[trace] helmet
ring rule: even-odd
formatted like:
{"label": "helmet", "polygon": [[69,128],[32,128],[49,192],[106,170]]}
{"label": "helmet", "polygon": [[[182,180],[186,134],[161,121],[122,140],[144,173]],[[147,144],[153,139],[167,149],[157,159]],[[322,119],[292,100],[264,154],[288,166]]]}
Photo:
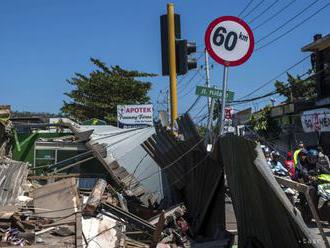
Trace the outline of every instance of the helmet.
{"label": "helmet", "polygon": [[305,149],[301,149],[299,153],[299,155],[303,155],[307,156],[308,155],[308,151]]}
{"label": "helmet", "polygon": [[318,157],[318,152],[316,150],[312,149],[310,149],[307,154],[308,157]]}

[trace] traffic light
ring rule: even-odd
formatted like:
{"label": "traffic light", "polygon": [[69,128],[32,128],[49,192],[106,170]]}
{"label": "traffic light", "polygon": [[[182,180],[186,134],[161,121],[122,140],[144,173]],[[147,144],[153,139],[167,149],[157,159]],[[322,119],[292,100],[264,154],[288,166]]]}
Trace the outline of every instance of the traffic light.
{"label": "traffic light", "polygon": [[189,70],[197,68],[197,61],[195,58],[191,58],[190,54],[192,54],[196,52],[197,47],[195,42],[189,42],[186,40],[176,40],[176,57],[177,73],[178,75],[182,75],[186,74]]}
{"label": "traffic light", "polygon": [[[197,60],[188,55],[195,53],[197,47],[195,42],[190,42],[184,39],[181,39],[181,35],[180,16],[179,14],[175,14],[175,23],[176,53],[176,71],[178,75],[182,75],[186,74],[189,70],[197,68]],[[162,75],[164,76],[169,75],[169,69],[168,46],[168,30],[167,15],[163,15],[160,17],[161,33],[161,43],[162,65]]]}

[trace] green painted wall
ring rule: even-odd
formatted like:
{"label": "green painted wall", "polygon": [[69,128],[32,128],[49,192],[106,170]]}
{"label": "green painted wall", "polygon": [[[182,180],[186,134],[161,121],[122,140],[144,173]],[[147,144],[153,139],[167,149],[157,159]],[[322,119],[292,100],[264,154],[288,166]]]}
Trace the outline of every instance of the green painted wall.
{"label": "green painted wall", "polygon": [[16,160],[26,162],[33,164],[34,158],[34,144],[37,139],[42,138],[55,138],[63,136],[68,135],[68,133],[43,133],[25,134],[27,133],[19,134],[18,132],[17,137],[20,144],[20,151],[19,151],[17,146],[15,142],[14,141],[13,154],[13,159]]}

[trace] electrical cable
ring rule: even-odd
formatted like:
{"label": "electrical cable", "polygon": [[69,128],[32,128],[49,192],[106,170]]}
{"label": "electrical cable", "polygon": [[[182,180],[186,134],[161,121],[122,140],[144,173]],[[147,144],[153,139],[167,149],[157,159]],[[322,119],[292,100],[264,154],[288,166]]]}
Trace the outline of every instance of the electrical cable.
{"label": "electrical cable", "polygon": [[271,79],[267,81],[261,85],[257,88],[246,95],[238,99],[239,100],[241,100],[249,96],[250,96],[261,89],[267,85],[271,83],[280,77],[285,74],[289,71],[303,62],[308,58],[311,56],[309,55],[306,56],[288,68]]}
{"label": "electrical cable", "polygon": [[323,10],[330,6],[330,3],[329,3],[327,4],[326,4],[316,11],[311,15],[306,18],[302,21],[297,24],[287,31],[277,37],[269,42],[260,47],[259,47],[254,51],[258,51],[268,46],[278,40],[282,38],[293,31],[294,30],[319,13]]}
{"label": "electrical cable", "polygon": [[298,0],[293,0],[290,2],[282,8],[276,12],[268,18],[258,25],[252,29],[254,31],[267,23],[281,13],[291,5]]}
{"label": "electrical cable", "polygon": [[238,15],[239,17],[247,10],[254,0],[250,0],[248,3],[241,11]]}
{"label": "electrical cable", "polygon": [[294,16],[290,18],[290,19],[286,21],[278,27],[272,31],[265,35],[261,38],[256,41],[255,44],[257,44],[270,36],[275,33],[279,30],[284,27],[292,21],[294,20],[310,8],[320,0],[316,0],[307,6],[299,12]]}
{"label": "electrical cable", "polygon": [[245,18],[247,17],[256,10],[264,1],[265,0],[262,0],[253,8],[244,16],[242,17]]}
{"label": "electrical cable", "polygon": [[[183,76],[178,82],[177,85],[179,86],[187,76],[188,74],[188,73],[184,75]],[[204,53],[203,53],[196,59],[196,63],[197,62],[203,57]],[[197,71],[201,70],[199,69],[201,68],[197,69]]]}
{"label": "electrical cable", "polygon": [[187,113],[188,113],[195,107],[193,106],[197,106],[196,105],[201,98],[201,96],[198,96],[192,104],[188,109],[186,112]]}
{"label": "electrical cable", "polygon": [[177,158],[173,161],[159,170],[139,180],[139,182],[142,182],[148,179],[157,174],[161,171],[165,170],[173,166],[174,165],[183,158],[195,149],[199,144],[203,142],[204,138],[201,138],[199,141],[184,153]]}
{"label": "electrical cable", "polygon": [[[236,103],[245,103],[250,102],[264,98],[270,96],[275,95],[280,93],[276,90],[273,91],[261,96],[248,99],[233,101],[231,102],[234,103],[234,106],[239,105]],[[325,71],[327,70],[325,69],[323,69],[318,72],[311,75],[301,81],[302,82],[306,82],[306,81],[311,79],[312,78]],[[291,88],[290,83],[287,83],[283,85],[287,89]],[[298,76],[298,78],[303,77],[301,76],[307,75],[305,74],[310,72],[306,72],[301,75]]]}
{"label": "electrical cable", "polygon": [[250,20],[249,23],[250,24],[252,23],[263,15],[269,11],[267,10],[270,10],[275,4],[279,2],[279,0],[274,0],[276,1],[272,1],[274,2],[272,3],[259,14]]}
{"label": "electrical cable", "polygon": [[178,88],[179,92],[180,91],[178,95],[181,93],[183,93],[183,91],[187,89],[188,85],[190,85],[190,84],[199,73],[199,69],[200,70],[199,68],[187,82],[184,86],[183,84],[183,88],[181,89]]}

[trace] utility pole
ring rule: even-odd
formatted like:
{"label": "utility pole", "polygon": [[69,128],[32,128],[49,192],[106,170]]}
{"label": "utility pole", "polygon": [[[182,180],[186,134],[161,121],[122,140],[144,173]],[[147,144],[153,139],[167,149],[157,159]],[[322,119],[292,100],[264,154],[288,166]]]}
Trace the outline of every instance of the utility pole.
{"label": "utility pole", "polygon": [[168,35],[168,46],[169,68],[170,88],[171,110],[171,125],[173,131],[175,123],[178,115],[177,108],[177,89],[176,68],[176,53],[175,32],[174,6],[173,3],[169,3],[168,5],[167,3],[167,13]]}
{"label": "utility pole", "polygon": [[[205,144],[207,148],[208,152],[212,150],[212,138],[213,140],[212,133],[212,127],[213,117],[215,102],[214,98],[209,97],[207,98],[208,102],[208,105],[209,117],[207,125],[207,131],[205,140]],[[205,48],[205,62],[206,80],[206,86],[209,87],[210,87],[209,67],[209,66],[207,50]]]}
{"label": "utility pole", "polygon": [[[206,80],[206,86],[209,87],[210,87],[209,72],[209,67],[208,54],[206,48],[205,49],[205,64]],[[210,115],[211,102],[211,98],[209,97],[207,99],[208,101],[208,105],[209,113]]]}
{"label": "utility pole", "polygon": [[224,67],[223,76],[222,97],[221,112],[221,119],[220,126],[219,135],[222,135],[223,134],[223,130],[225,125],[225,115],[226,99],[228,76],[228,66],[225,65]]}

